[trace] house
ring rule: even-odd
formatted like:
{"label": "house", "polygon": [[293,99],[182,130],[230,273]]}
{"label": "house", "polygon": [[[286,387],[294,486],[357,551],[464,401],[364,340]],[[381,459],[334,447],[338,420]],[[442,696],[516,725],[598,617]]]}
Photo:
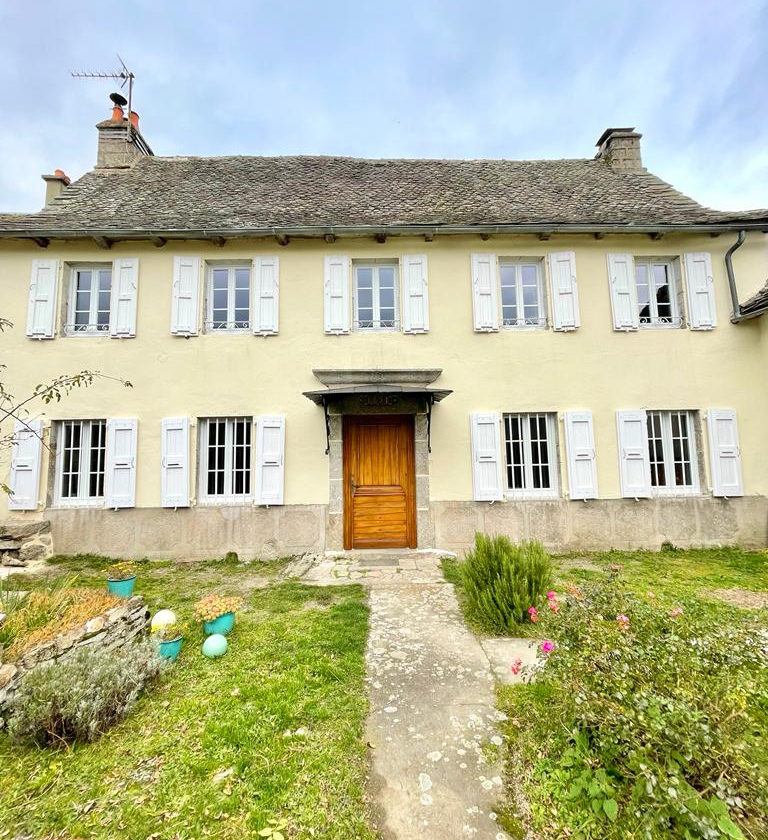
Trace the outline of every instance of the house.
{"label": "house", "polygon": [[415,547],[467,548],[476,530],[537,538],[555,549],[592,549],[726,544],[766,545],[768,524],[768,318],[764,285],[768,272],[768,211],[722,212],[705,208],[644,169],[634,128],[607,129],[593,158],[566,160],[371,160],[337,157],[155,157],[134,116],[118,107],[99,125],[97,166],[72,184],[61,171],[47,177],[47,205],[38,213],[0,215],[1,314],[16,325],[0,337],[8,390],[21,395],[57,375],[88,369],[131,381],[131,390],[105,378],[35,411],[16,427],[15,449],[3,452],[0,473],[15,492],[0,503],[0,522],[50,521],[56,551],[205,559],[233,550],[246,557],[353,548]]}

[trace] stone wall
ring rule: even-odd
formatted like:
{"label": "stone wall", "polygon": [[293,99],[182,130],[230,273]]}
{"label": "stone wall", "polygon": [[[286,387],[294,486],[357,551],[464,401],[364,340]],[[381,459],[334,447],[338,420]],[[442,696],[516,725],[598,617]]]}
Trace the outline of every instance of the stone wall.
{"label": "stone wall", "polygon": [[760,496],[729,499],[707,497],[642,499],[638,501],[622,499],[528,501],[476,502],[432,502],[437,547],[461,553],[473,545],[475,531],[505,534],[515,540],[536,539],[553,551],[584,551],[616,549],[658,549],[666,540],[680,547],[710,546],[736,544],[748,547],[765,547],[768,543],[768,498]]}
{"label": "stone wall", "polygon": [[25,652],[17,662],[0,665],[0,727],[11,700],[22,677],[31,670],[66,658],[76,651],[85,647],[97,646],[106,650],[111,650],[124,646],[137,636],[146,632],[149,626],[150,614],[141,596],[133,596],[81,625]]}
{"label": "stone wall", "polygon": [[46,512],[50,519],[55,550],[59,554],[90,552],[118,558],[138,558],[200,560],[222,558],[228,551],[235,551],[242,560],[267,559],[307,552],[322,552],[325,548],[326,505],[301,505],[265,507],[245,506],[198,506],[187,509],[137,508],[119,510],[95,509],[52,509]]}
{"label": "stone wall", "polygon": [[0,565],[9,566],[24,566],[29,562],[47,559],[53,552],[53,548],[50,522],[45,520],[29,522],[11,522],[0,525]]}

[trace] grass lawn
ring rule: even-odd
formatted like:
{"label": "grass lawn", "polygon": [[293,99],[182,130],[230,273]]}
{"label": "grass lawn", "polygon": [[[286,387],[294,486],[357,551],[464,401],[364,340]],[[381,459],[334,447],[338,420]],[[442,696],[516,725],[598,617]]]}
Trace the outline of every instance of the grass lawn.
{"label": "grass lawn", "polygon": [[[0,800],[0,838],[150,838],[173,840],[253,837],[274,818],[287,820],[287,838],[372,838],[364,795],[367,760],[362,735],[367,708],[363,660],[368,614],[361,587],[317,588],[274,580],[279,564],[214,563],[186,565],[158,562],[141,565],[135,591],[145,597],[152,610],[169,606],[192,627],[178,661],[166,678],[143,696],[130,716],[95,743],[62,750],[17,747],[0,733],[2,789]],[[246,604],[231,635],[229,652],[219,661],[202,657],[203,630],[192,622],[193,602],[212,591],[244,597]],[[77,574],[81,585],[103,587],[106,559],[84,556],[57,560],[56,574]],[[44,584],[42,580],[19,575],[18,586],[26,589]]]}
{"label": "grass lawn", "polygon": [[[588,628],[582,635],[595,650],[580,655],[572,624],[558,662],[551,662],[552,677],[539,682],[498,688],[498,708],[506,714],[507,807],[502,809],[502,823],[512,837],[571,838],[582,840],[668,840],[703,838],[765,838],[768,825],[760,799],[768,788],[768,685],[764,663],[739,660],[740,648],[706,648],[736,627],[747,628],[738,645],[750,638],[768,640],[768,552],[719,547],[715,549],[593,553],[555,557],[554,590],[562,594],[570,584],[584,589],[607,578],[612,565],[620,566],[618,585],[626,594],[626,608],[595,616],[598,631]],[[729,813],[712,834],[688,825],[669,798],[650,796],[634,800],[633,787],[654,774],[659,785],[684,779],[696,785],[703,799],[727,798],[726,785],[737,786],[744,798],[744,810],[737,801],[729,801]],[[524,624],[516,635],[559,640],[556,617],[544,608],[544,625]],[[445,577],[456,584],[459,598],[471,627],[472,617],[462,590],[460,564],[447,559],[443,565]],[[668,628],[654,637],[640,629],[650,610],[660,615]],[[642,820],[633,801],[641,802],[640,810],[658,809],[659,817],[648,836],[640,827]],[[628,636],[613,621],[616,613],[630,613]],[[673,607],[683,607],[678,626],[665,617]],[[572,706],[573,697],[586,690],[585,696]]]}

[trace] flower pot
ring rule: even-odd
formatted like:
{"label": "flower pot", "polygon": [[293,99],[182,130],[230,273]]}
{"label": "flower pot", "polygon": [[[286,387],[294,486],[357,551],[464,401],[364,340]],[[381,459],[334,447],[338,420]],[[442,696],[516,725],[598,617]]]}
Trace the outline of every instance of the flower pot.
{"label": "flower pot", "polygon": [[159,655],[173,662],[176,660],[182,647],[183,637],[179,636],[178,638],[168,641],[163,641],[159,642]]}
{"label": "flower pot", "polygon": [[227,635],[233,628],[236,615],[232,612],[228,612],[211,621],[204,622],[204,631],[206,635],[218,634]]}
{"label": "flower pot", "polygon": [[123,598],[130,597],[133,593],[136,577],[135,575],[130,578],[119,580],[107,579],[107,588],[109,593]]}

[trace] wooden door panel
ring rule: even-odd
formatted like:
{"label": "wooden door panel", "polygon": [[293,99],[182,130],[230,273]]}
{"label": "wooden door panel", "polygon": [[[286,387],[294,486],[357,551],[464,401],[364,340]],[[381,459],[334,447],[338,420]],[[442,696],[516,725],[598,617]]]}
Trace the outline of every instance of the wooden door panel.
{"label": "wooden door panel", "polygon": [[344,420],[344,532],[346,548],[416,547],[415,509],[415,487],[413,445],[413,418],[409,416],[363,417],[346,416]]}

